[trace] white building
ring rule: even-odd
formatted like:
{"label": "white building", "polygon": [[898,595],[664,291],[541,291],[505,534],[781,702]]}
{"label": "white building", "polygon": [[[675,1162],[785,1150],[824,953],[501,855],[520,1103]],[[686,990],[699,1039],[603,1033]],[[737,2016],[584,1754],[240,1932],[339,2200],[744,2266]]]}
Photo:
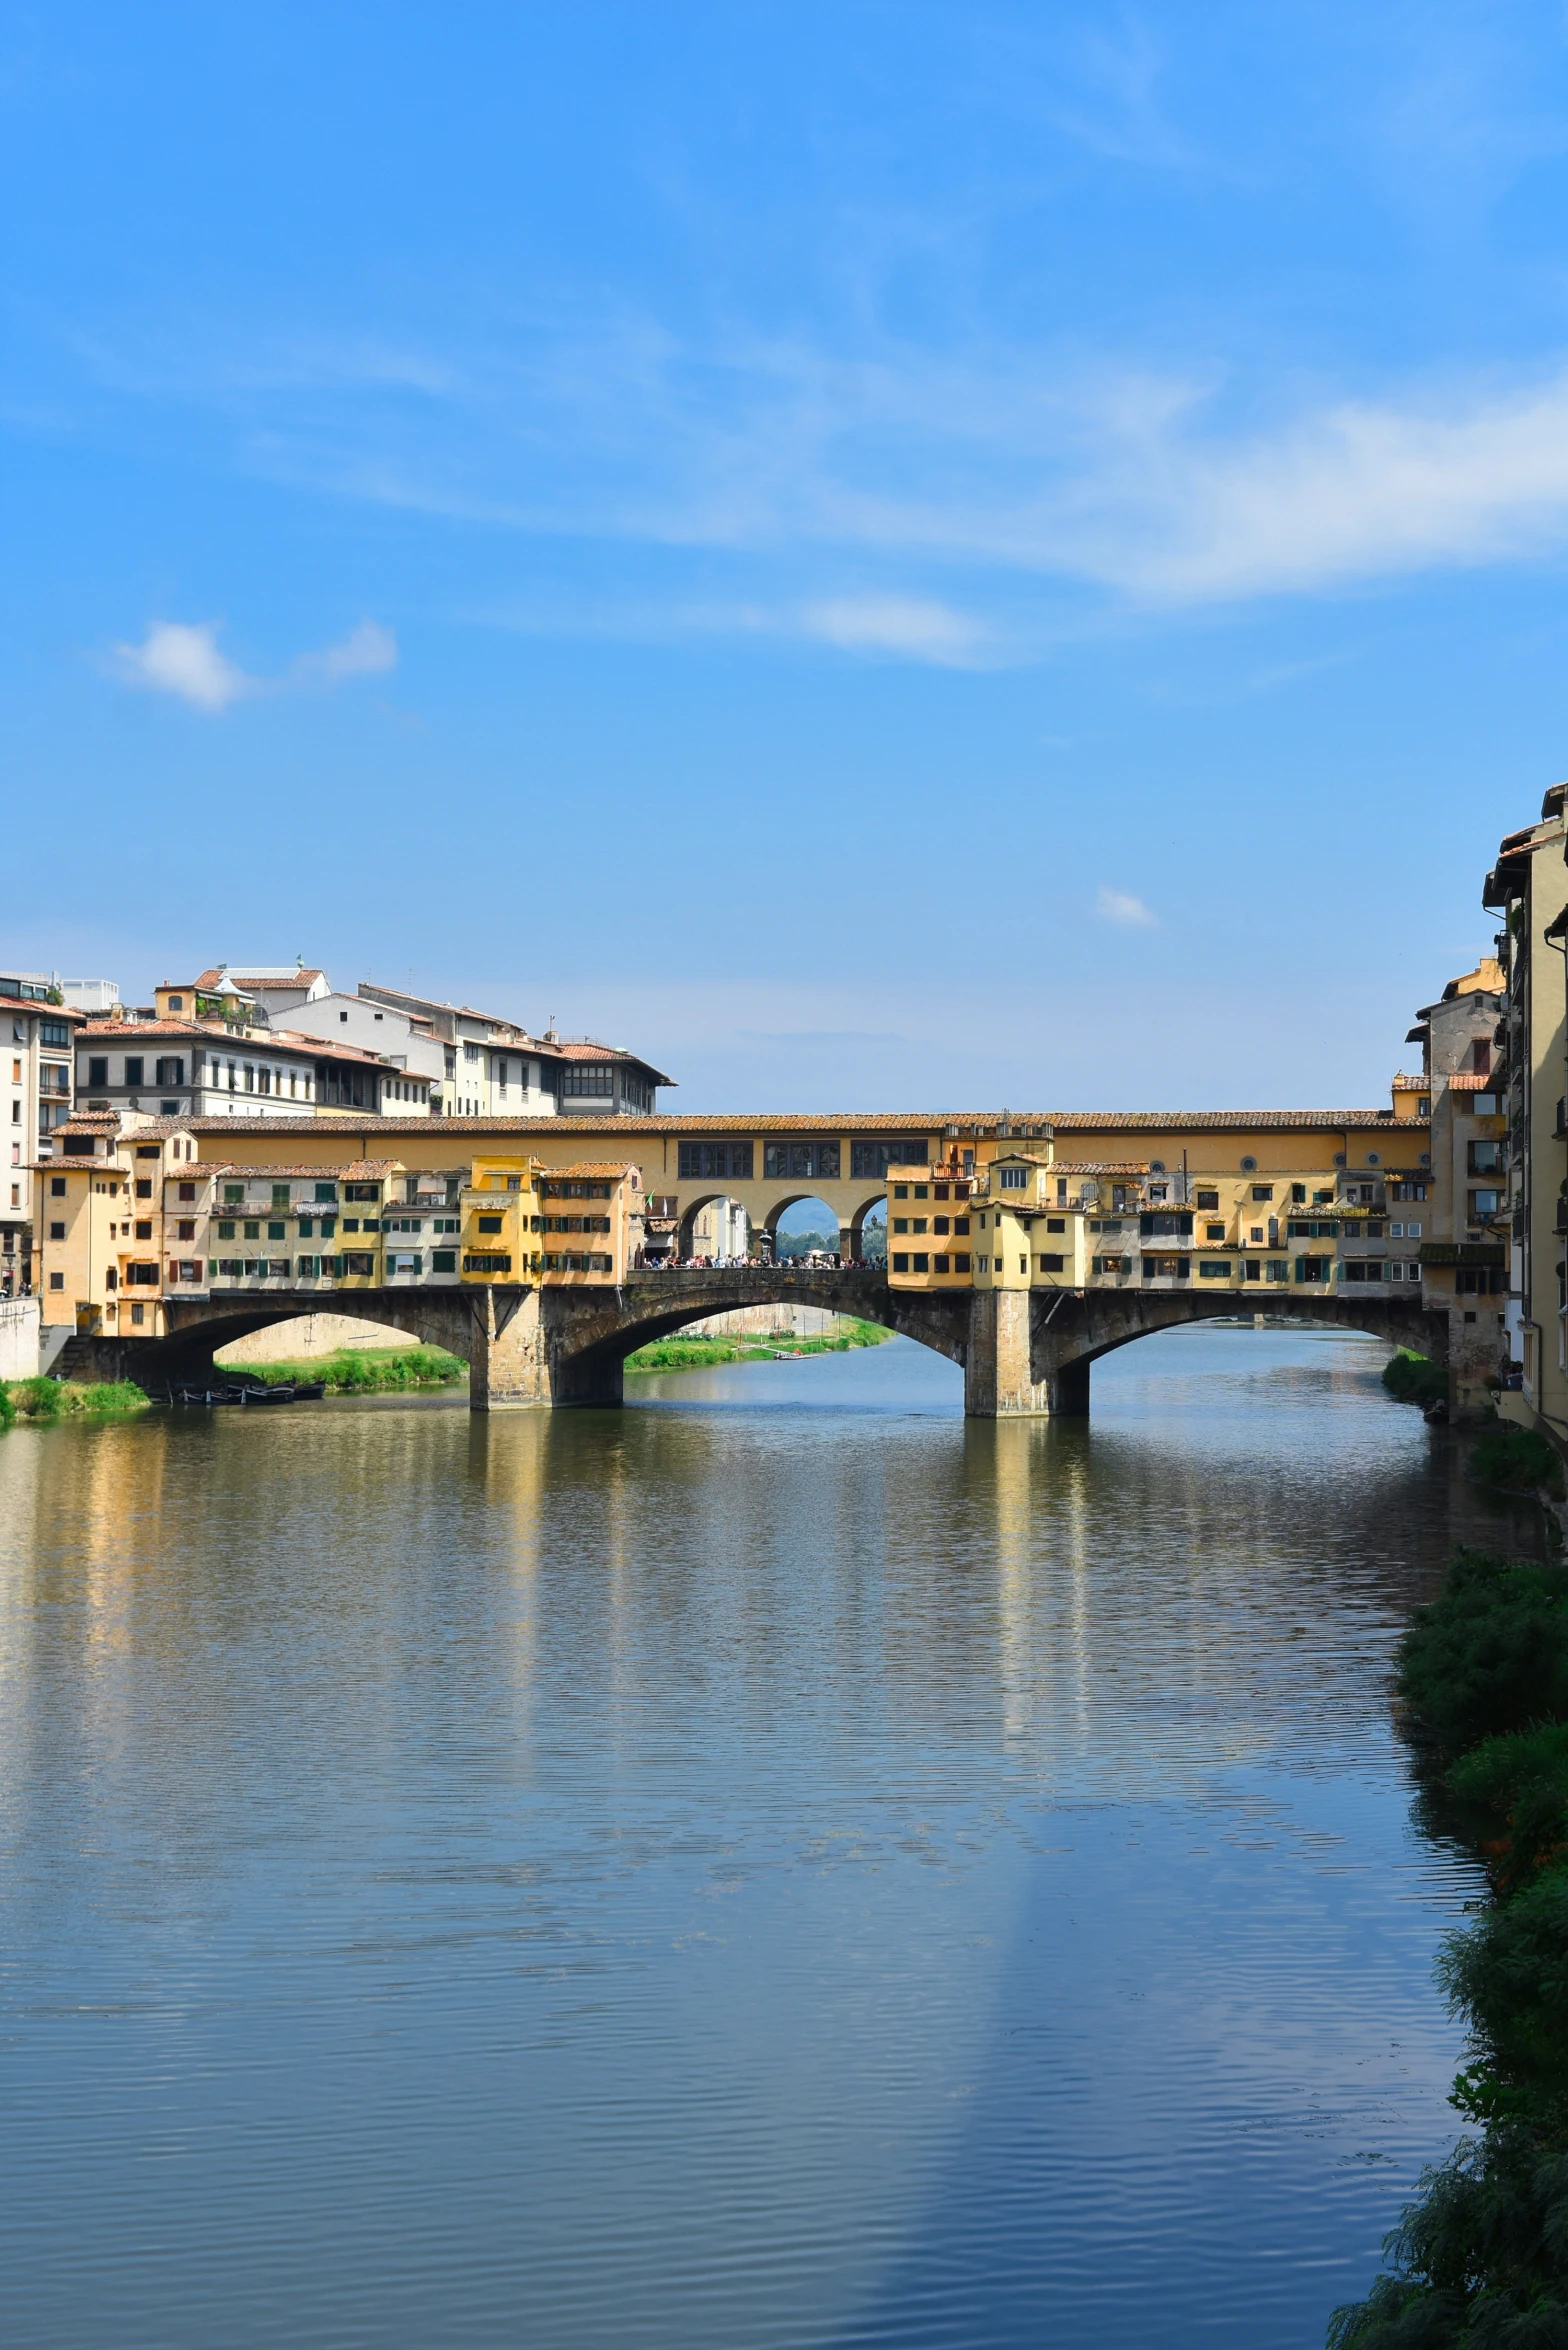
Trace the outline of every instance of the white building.
{"label": "white building", "polygon": [[51,1131],[69,1118],[73,1104],[72,1037],[83,1015],[58,1000],[60,990],[47,974],[0,971],[0,1142],[5,1160],[0,1177],[0,1295],[19,1295],[31,1289],[34,1229],[32,1161],[49,1154]]}
{"label": "white building", "polygon": [[291,1009],[286,1024],[295,1032],[345,1044],[383,1056],[399,1068],[426,1082],[431,1096],[438,1100],[444,1099],[446,1067],[444,1048],[429,1019],[394,1006],[378,1004],[365,998],[327,991]]}

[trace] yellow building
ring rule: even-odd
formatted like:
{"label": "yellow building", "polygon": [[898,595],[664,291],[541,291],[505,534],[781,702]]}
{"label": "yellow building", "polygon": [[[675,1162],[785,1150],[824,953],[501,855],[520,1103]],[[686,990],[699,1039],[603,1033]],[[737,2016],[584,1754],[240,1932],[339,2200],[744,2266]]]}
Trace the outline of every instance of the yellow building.
{"label": "yellow building", "polygon": [[623,1162],[584,1161],[541,1172],[538,1181],[542,1241],[541,1280],[575,1286],[590,1282],[621,1283],[642,1249],[646,1203],[639,1167]]}

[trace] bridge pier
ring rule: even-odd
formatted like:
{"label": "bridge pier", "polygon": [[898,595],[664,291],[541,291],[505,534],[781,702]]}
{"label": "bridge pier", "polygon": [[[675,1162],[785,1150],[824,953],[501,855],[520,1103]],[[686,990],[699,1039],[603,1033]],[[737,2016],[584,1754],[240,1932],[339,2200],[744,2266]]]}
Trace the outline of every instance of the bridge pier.
{"label": "bridge pier", "polygon": [[509,1290],[486,1286],[466,1299],[474,1326],[467,1352],[470,1366],[469,1402],[471,1411],[481,1413],[547,1405],[554,1401],[539,1289]]}
{"label": "bridge pier", "polygon": [[1079,1329],[1053,1336],[1045,1317],[1050,1308],[1026,1290],[975,1291],[971,1296],[968,1339],[965,1355],[965,1413],[969,1417],[1002,1418],[1040,1416],[1083,1417],[1089,1412],[1090,1368]]}

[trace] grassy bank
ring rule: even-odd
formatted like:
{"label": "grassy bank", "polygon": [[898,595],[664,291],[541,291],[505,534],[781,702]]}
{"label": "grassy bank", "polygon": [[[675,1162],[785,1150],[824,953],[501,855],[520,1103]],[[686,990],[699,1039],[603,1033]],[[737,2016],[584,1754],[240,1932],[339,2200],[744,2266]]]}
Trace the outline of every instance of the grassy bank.
{"label": "grassy bank", "polygon": [[219,1373],[260,1380],[269,1385],[325,1382],[328,1393],[374,1393],[456,1385],[468,1376],[468,1365],[440,1348],[415,1346],[404,1349],[340,1349],[329,1354],[293,1362],[281,1361],[249,1365],[228,1362],[218,1367]]}
{"label": "grassy bank", "polygon": [[837,1336],[801,1339],[785,1333],[773,1338],[738,1336],[733,1339],[676,1336],[651,1343],[626,1358],[625,1368],[629,1373],[704,1368],[745,1361],[772,1361],[782,1355],[791,1358],[837,1353],[881,1343],[895,1334],[880,1325],[850,1318]]}
{"label": "grassy bank", "polygon": [[104,1419],[128,1416],[148,1408],[149,1400],[144,1391],[129,1381],[86,1383],[59,1381],[43,1376],[0,1384],[0,1427],[17,1422],[48,1423],[66,1419]]}
{"label": "grassy bank", "polygon": [[1490,1895],[1475,1923],[1447,1937],[1439,1977],[1471,2034],[1470,2059],[1450,2099],[1475,2130],[1423,2183],[1385,2247],[1391,2265],[1365,2302],[1337,2312],[1328,2333],[1332,2350],[1541,2350],[1568,2343],[1568,1564],[1509,1561],[1460,1552],[1436,1601],[1417,1613],[1401,1647],[1398,1682],[1402,1726],[1415,1748],[1432,1826],[1471,1847],[1487,1869]]}

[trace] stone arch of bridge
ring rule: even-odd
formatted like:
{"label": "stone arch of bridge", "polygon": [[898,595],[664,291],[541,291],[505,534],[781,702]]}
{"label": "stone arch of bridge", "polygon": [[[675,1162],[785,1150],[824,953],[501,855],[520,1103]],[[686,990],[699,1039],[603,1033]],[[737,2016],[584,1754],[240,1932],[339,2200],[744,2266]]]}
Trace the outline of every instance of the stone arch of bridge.
{"label": "stone arch of bridge", "polygon": [[316,1295],[260,1294],[170,1305],[164,1335],[142,1340],[130,1335],[93,1342],[101,1362],[111,1354],[122,1367],[111,1374],[128,1376],[153,1390],[184,1377],[209,1373],[213,1354],[231,1343],[324,1311],[342,1312],[351,1308],[354,1319],[376,1323],[422,1344],[437,1346],[463,1360],[472,1361],[477,1333],[472,1290],[412,1291],[381,1290],[327,1298]]}
{"label": "stone arch of bridge", "polygon": [[865,1256],[864,1237],[867,1219],[876,1211],[885,1211],[887,1196],[885,1188],[879,1188],[864,1199],[852,1212],[849,1225],[851,1257],[858,1262]]}
{"label": "stone arch of bridge", "polygon": [[961,1367],[967,1361],[969,1330],[968,1297],[895,1291],[876,1273],[823,1266],[799,1271],[762,1262],[728,1270],[698,1268],[646,1278],[603,1297],[595,1310],[585,1313],[579,1305],[570,1323],[563,1323],[557,1343],[557,1391],[562,1400],[609,1403],[619,1400],[626,1357],[693,1322],[738,1307],[766,1304],[802,1304],[870,1321],[925,1345]]}
{"label": "stone arch of bridge", "polygon": [[1269,1323],[1354,1331],[1379,1338],[1393,1347],[1404,1345],[1445,1363],[1450,1349],[1447,1314],[1398,1299],[1332,1296],[1316,1299],[1287,1296],[1254,1301],[1233,1295],[1210,1297],[1163,1292],[1087,1292],[1058,1292],[1058,1303],[1035,1296],[1030,1348],[1031,1382],[1050,1393],[1050,1409],[1078,1415],[1088,1410],[1090,1368],[1109,1354],[1165,1330],[1205,1322],[1251,1320],[1255,1311]]}
{"label": "stone arch of bridge", "polygon": [[822,1211],[819,1227],[825,1235],[837,1236],[843,1229],[838,1212],[819,1192],[808,1185],[784,1193],[770,1203],[755,1229],[766,1235],[770,1247],[776,1254],[779,1222],[792,1208],[812,1204]]}
{"label": "stone arch of bridge", "polygon": [[719,1204],[745,1206],[734,1193],[717,1186],[690,1197],[689,1201],[683,1200],[678,1232],[677,1253],[682,1259],[690,1258],[695,1252],[694,1234],[697,1222],[706,1209]]}

